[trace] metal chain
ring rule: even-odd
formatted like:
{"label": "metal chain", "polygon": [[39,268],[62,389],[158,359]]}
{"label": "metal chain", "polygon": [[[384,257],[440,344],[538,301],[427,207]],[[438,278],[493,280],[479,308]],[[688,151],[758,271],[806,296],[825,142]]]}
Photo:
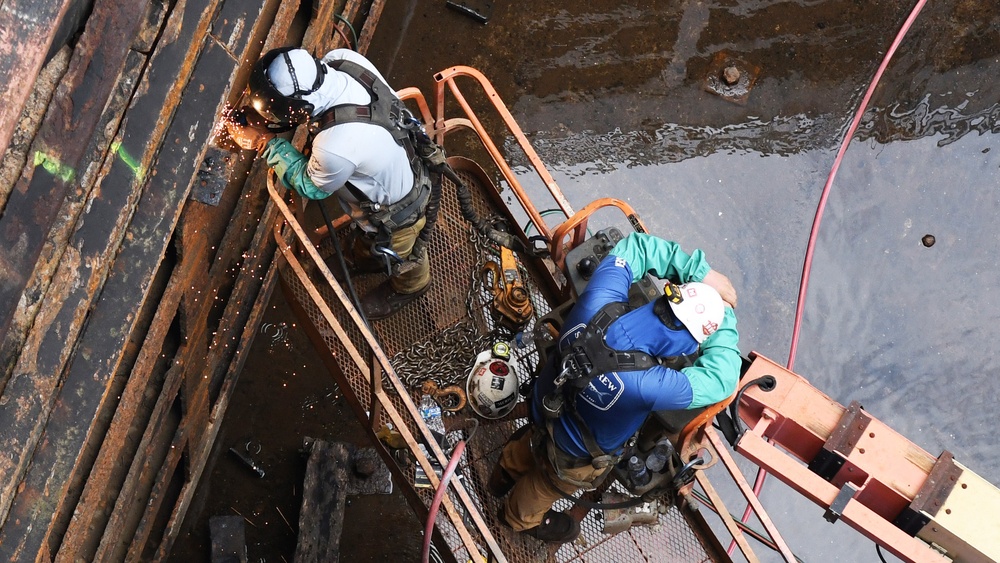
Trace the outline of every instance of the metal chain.
{"label": "metal chain", "polygon": [[[471,280],[466,300],[466,309],[468,317],[434,335],[430,339],[395,354],[391,360],[397,375],[410,388],[416,387],[429,379],[441,386],[460,383],[465,380],[475,358],[481,351],[489,349],[497,340],[510,340],[512,336],[509,330],[494,321],[486,310],[492,299],[492,294],[486,289],[480,273],[486,261],[499,253],[490,241],[469,227],[469,240],[478,251],[479,259],[470,276]],[[492,327],[485,332],[480,331],[479,326]]]}

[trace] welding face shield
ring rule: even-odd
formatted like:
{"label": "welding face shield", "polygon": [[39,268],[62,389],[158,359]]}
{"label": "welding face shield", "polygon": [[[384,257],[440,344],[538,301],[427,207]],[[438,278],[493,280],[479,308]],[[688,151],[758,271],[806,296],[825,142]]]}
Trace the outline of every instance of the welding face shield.
{"label": "welding face shield", "polygon": [[322,85],[326,70],[325,65],[308,54],[305,50],[293,47],[284,47],[269,51],[254,65],[247,86],[247,97],[253,109],[271,123],[288,126],[304,123],[311,118],[315,106],[304,98],[313,93]]}

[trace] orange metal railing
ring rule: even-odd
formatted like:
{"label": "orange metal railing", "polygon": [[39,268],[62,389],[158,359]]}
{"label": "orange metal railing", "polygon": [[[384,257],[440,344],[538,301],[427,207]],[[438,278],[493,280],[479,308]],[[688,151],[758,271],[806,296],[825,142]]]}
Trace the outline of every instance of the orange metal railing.
{"label": "orange metal railing", "polygon": [[[636,211],[624,201],[608,198],[595,200],[576,213],[489,81],[478,70],[458,65],[436,74],[436,116],[421,92],[414,87],[398,91],[401,99],[414,103],[432,138],[442,145],[447,135],[461,129],[473,130],[513,193],[518,205],[549,243],[551,259],[560,268],[564,267],[566,252],[581,243],[586,238],[588,222],[597,210],[611,208],[620,210],[635,231],[646,232],[646,228]],[[431,456],[443,467],[448,464],[448,457],[423,421],[406,385],[397,375],[391,362],[375,335],[365,324],[348,295],[332,273],[296,214],[285,201],[272,172],[268,177],[267,189],[289,228],[275,225],[274,234],[280,251],[290,270],[318,309],[323,321],[346,351],[346,357],[338,356],[337,362],[349,362],[356,371],[369,375],[370,401],[365,405],[373,433],[384,419],[391,421],[435,489],[441,484],[432,466]],[[481,89],[532,166],[565,219],[553,228],[546,225],[542,215],[469,103],[455,80],[463,77],[472,78]],[[467,553],[479,555],[485,549],[493,561],[508,561],[484,518],[480,507],[460,480],[451,480],[448,485],[451,495],[444,495],[442,507]],[[795,561],[790,551],[753,495],[735,463],[709,424],[716,411],[726,407],[722,402],[715,411],[706,413],[684,429],[685,452],[708,451],[712,456],[712,464],[721,460],[755,509],[776,547],[787,561]],[[750,562],[757,560],[747,541],[703,472],[698,471],[697,481],[710,498],[711,506],[720,516]],[[445,118],[445,92],[451,93],[465,117]],[[323,293],[332,292],[343,315],[337,316],[325,301]],[[344,320],[352,324],[351,331],[360,331],[361,340],[353,339],[342,324]],[[429,457],[420,449],[421,443],[430,446]],[[466,526],[470,521],[479,538]],[[300,260],[304,257],[312,263],[304,265]]]}

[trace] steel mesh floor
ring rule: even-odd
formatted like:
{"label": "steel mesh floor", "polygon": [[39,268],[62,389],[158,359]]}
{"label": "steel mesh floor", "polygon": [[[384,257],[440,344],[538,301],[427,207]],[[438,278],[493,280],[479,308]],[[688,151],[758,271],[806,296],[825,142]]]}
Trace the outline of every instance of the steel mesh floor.
{"label": "steel mesh floor", "polygon": [[[406,383],[414,401],[419,404],[419,384],[427,377],[442,385],[457,383],[462,385],[476,355],[498,339],[513,340],[510,332],[496,322],[488,311],[492,295],[482,284],[478,274],[485,259],[500,260],[488,243],[483,243],[460,214],[453,185],[446,181],[438,221],[428,243],[432,280],[431,290],[396,315],[371,324],[399,379]],[[496,513],[500,501],[487,493],[486,482],[507,437],[526,421],[526,405],[522,400],[512,414],[498,421],[479,419],[467,407],[458,414],[444,417],[448,434],[446,451],[461,439],[468,442],[457,472],[508,561],[710,561],[707,552],[680,512],[672,506],[653,526],[635,526],[628,531],[614,535],[603,534],[602,512],[591,510],[582,521],[582,533],[577,542],[556,547],[517,534],[497,523]],[[347,358],[350,350],[330,326],[304,286],[286,265],[281,272],[295,299],[322,338],[332,359]],[[360,330],[351,322],[344,306],[313,267],[304,266],[353,345],[365,357],[367,346]],[[372,399],[368,372],[364,373],[351,361],[337,361],[350,388],[341,391],[354,394],[358,405],[369,405]],[[456,528],[441,510],[436,523],[459,561],[478,560],[482,558],[469,556]],[[536,320],[550,310],[538,276],[525,267],[521,275],[530,294]],[[524,347],[511,346],[520,367],[519,380],[526,382],[538,356],[528,338]],[[473,176],[459,172],[473,191],[475,207],[481,217],[492,213]],[[414,485],[417,467],[410,455],[395,455],[393,460]],[[368,275],[354,279],[359,296],[385,279],[384,275]],[[480,546],[486,543],[467,517],[463,524]],[[433,500],[433,489],[417,488],[426,506]],[[422,421],[406,420],[410,430],[419,436]],[[407,413],[399,396],[391,396],[395,407],[402,415]],[[384,410],[375,427],[390,422]],[[559,500],[556,509],[569,509],[572,503]],[[462,510],[457,494],[450,492],[453,503]],[[534,320],[524,330],[529,334]]]}

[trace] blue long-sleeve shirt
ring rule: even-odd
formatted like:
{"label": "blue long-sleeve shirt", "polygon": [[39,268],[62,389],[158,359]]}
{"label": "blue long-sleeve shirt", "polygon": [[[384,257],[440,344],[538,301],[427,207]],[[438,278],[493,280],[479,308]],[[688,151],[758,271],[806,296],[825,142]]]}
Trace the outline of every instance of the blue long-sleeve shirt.
{"label": "blue long-sleeve shirt", "polygon": [[[727,305],[723,320],[718,330],[702,342],[701,354],[692,366],[677,370],[657,365],[647,370],[609,373],[595,377],[579,395],[576,402],[577,410],[593,434],[598,445],[607,453],[616,452],[639,428],[652,411],[696,408],[712,404],[729,397],[735,389],[741,364],[735,314]],[[560,351],[566,351],[582,333],[588,322],[606,303],[627,302],[629,286],[647,273],[679,283],[701,281],[711,269],[700,249],[688,255],[676,243],[645,234],[633,233],[622,240],[600,264],[565,320],[558,344]],[[616,351],[639,350],[654,356],[665,357],[693,353],[699,348],[696,340],[685,330],[670,330],[653,312],[653,302],[620,316],[607,328],[605,343]],[[562,450],[576,457],[589,457],[576,423],[569,414],[563,414],[553,425],[555,443]],[[556,356],[540,373],[533,396],[532,411],[534,420],[539,424],[544,421],[541,409],[541,399],[554,389],[554,379],[560,370]]]}

